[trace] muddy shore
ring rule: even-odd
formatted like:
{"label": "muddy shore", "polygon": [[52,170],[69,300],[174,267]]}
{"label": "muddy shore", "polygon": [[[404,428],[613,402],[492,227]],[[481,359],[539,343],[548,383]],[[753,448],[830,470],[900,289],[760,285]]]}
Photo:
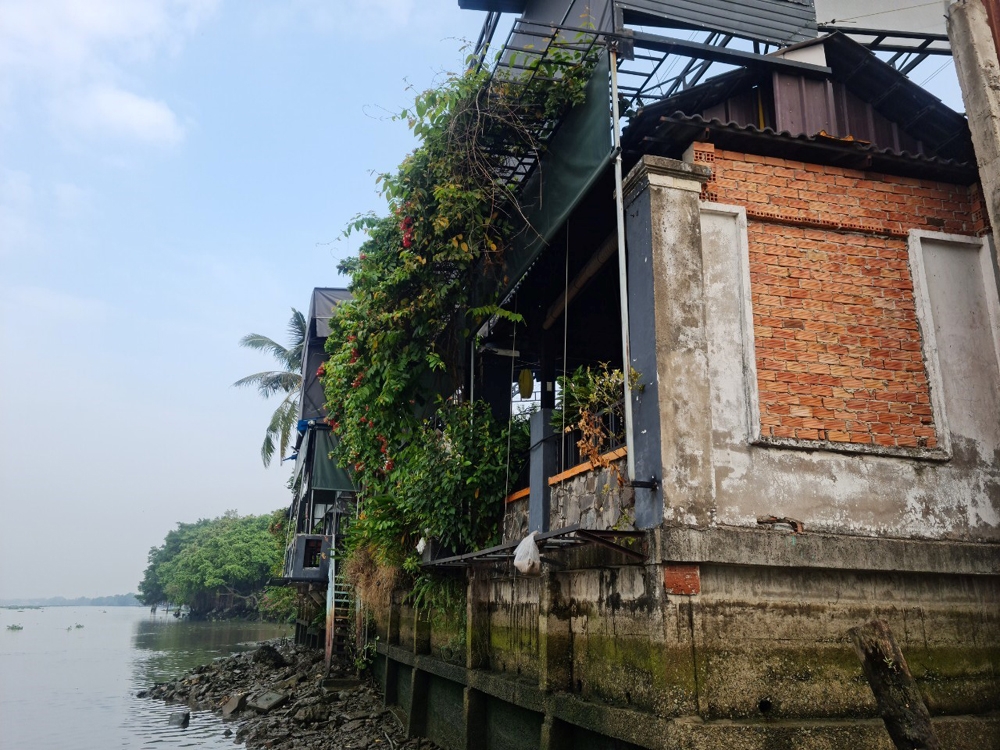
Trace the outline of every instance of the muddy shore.
{"label": "muddy shore", "polygon": [[370,747],[415,750],[439,750],[431,741],[406,738],[403,716],[383,707],[381,696],[367,680],[356,678],[352,665],[336,664],[325,678],[322,652],[280,641],[263,643],[255,650],[219,659],[171,682],[161,683],[139,693],[139,697],[162,700],[176,704],[178,709],[170,718],[173,723],[185,727],[187,710],[213,710],[233,725],[223,731],[248,748],[330,750]]}

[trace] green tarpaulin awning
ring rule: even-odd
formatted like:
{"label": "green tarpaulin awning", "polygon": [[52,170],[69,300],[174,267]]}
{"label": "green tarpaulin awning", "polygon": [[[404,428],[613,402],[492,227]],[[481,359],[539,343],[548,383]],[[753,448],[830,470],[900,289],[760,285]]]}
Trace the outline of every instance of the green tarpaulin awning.
{"label": "green tarpaulin awning", "polygon": [[522,231],[505,261],[505,275],[509,279],[501,300],[514,288],[610,162],[613,152],[611,134],[609,77],[610,71],[608,54],[603,53],[597,63],[588,84],[585,102],[573,108],[552,138],[538,166],[520,190],[521,206],[529,226]]}
{"label": "green tarpaulin awning", "polygon": [[348,472],[336,464],[329,456],[337,443],[337,437],[329,430],[314,429],[309,431],[313,452],[311,480],[311,487],[315,490],[330,490],[353,491],[354,485]]}

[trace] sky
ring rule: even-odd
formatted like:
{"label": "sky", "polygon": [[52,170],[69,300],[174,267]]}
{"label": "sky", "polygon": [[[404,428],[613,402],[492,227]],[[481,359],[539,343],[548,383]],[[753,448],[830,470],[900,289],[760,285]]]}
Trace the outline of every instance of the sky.
{"label": "sky", "polygon": [[229,509],[257,515],[287,505],[289,464],[264,469],[258,450],[275,404],[230,385],[244,375],[272,367],[264,355],[237,346],[244,333],[257,332],[284,341],[292,306],[307,312],[312,287],[344,285],[335,266],[359,241],[339,239],[352,215],[384,206],[371,173],[392,169],[414,145],[405,124],[390,118],[446,71],[462,70],[464,40],[475,40],[485,14],[458,10],[456,0],[257,0],[245,3],[198,0],[2,0],[0,18],[0,597],[95,596],[136,590],[148,555],[176,522],[220,515]]}
{"label": "sky", "polygon": [[[230,384],[272,364],[261,354],[238,347],[241,336],[254,331],[283,341],[292,306],[307,312],[312,287],[344,285],[336,262],[357,250],[358,238],[340,239],[351,216],[383,207],[373,175],[393,168],[414,144],[404,123],[391,119],[420,90],[463,66],[463,45],[476,38],[485,14],[460,10],[454,0],[4,0],[0,4],[0,598],[100,596],[136,590],[150,550],[177,524],[230,511],[258,514],[288,505],[289,464],[264,469],[258,450],[275,405]],[[930,60],[913,76],[952,106],[962,108],[953,72]]]}

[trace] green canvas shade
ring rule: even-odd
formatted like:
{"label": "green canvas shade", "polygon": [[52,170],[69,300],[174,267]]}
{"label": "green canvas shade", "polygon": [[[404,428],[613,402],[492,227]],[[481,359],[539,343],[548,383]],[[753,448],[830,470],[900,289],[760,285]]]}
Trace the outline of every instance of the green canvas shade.
{"label": "green canvas shade", "polygon": [[311,487],[315,490],[327,490],[354,491],[354,486],[349,473],[328,456],[338,443],[337,437],[329,430],[314,429],[307,432],[307,438],[312,437],[310,441],[313,445],[313,460],[311,478]]}
{"label": "green canvas shade", "polygon": [[537,168],[520,190],[522,207],[528,226],[522,229],[505,262],[505,273],[509,281],[501,296],[505,297],[525,275],[532,264],[610,163],[613,155],[609,111],[609,58],[605,52],[597,63],[587,87],[585,101],[572,109],[550,143]]}

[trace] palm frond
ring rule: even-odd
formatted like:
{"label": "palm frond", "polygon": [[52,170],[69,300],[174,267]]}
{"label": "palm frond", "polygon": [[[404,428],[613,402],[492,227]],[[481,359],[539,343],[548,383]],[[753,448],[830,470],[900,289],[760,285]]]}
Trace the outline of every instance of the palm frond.
{"label": "palm frond", "polygon": [[290,353],[288,349],[270,338],[261,334],[251,333],[240,339],[239,345],[243,347],[265,352],[270,354],[284,369],[290,369]]}
{"label": "palm frond", "polygon": [[261,449],[261,456],[265,467],[269,466],[275,452],[276,447],[280,447],[279,457],[283,458],[291,441],[291,433],[298,415],[298,393],[290,393],[282,402],[271,417]]}
{"label": "palm frond", "polygon": [[291,393],[300,390],[303,377],[298,373],[282,371],[264,371],[242,378],[234,383],[232,387],[255,387],[263,398],[267,398],[278,393]]}
{"label": "palm frond", "polygon": [[275,447],[273,437],[270,433],[267,433],[263,442],[261,449],[261,456],[265,468],[269,466],[275,450]]}
{"label": "palm frond", "polygon": [[281,370],[258,372],[240,379],[234,383],[233,387],[255,387],[264,399],[283,392],[285,397],[272,416],[261,449],[261,457],[266,468],[278,449],[282,458],[290,445],[291,432],[297,421],[299,396],[302,384],[302,371],[306,337],[308,332],[308,322],[301,312],[292,307],[292,315],[288,323],[289,349],[268,337],[258,334],[249,334],[240,340],[240,346],[269,353],[281,366]]}
{"label": "palm frond", "polygon": [[288,324],[288,331],[290,347],[288,351],[288,369],[301,372],[304,355],[304,351],[308,330],[308,324],[304,314],[292,307],[292,315]]}

